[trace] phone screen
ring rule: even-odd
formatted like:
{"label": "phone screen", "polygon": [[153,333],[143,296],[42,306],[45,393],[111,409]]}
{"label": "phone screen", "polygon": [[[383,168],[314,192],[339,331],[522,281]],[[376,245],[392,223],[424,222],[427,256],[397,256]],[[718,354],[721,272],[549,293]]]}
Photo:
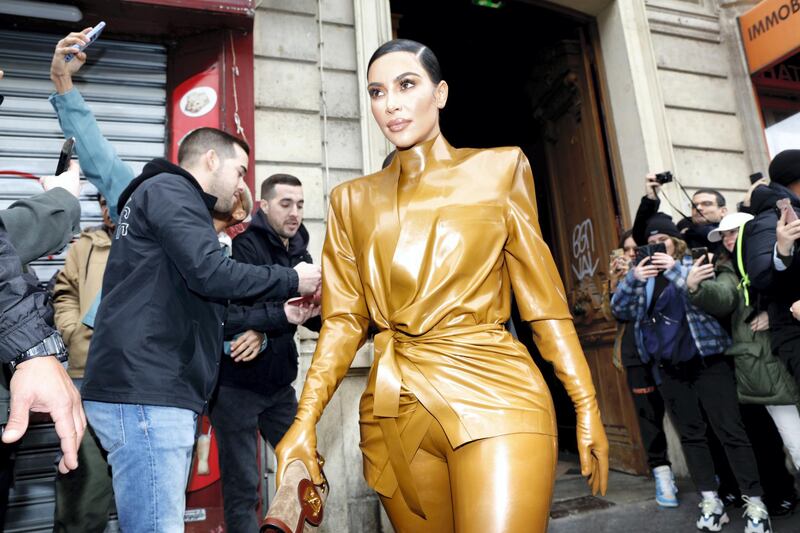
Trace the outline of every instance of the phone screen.
{"label": "phone screen", "polygon": [[704,257],[706,258],[706,263],[710,262],[708,258],[708,249],[705,247],[700,247],[691,249],[691,254],[693,261],[697,261],[699,258]]}
{"label": "phone screen", "polygon": [[754,173],[749,176],[750,181],[751,185],[763,178],[763,174],[761,172],[757,172],[755,173]]}
{"label": "phone screen", "polygon": [[67,170],[73,152],[75,140],[74,136],[66,140],[62,147],[57,166],[55,175],[58,175],[62,173]]}

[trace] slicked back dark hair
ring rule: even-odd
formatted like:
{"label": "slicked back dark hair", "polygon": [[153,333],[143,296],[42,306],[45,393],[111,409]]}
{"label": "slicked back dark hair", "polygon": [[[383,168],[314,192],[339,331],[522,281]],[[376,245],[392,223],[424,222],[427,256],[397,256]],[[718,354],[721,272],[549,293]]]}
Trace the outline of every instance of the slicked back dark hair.
{"label": "slicked back dark hair", "polygon": [[295,176],[287,174],[278,173],[270,176],[261,184],[261,200],[269,200],[274,194],[275,187],[278,185],[285,185],[302,187],[302,182]]}
{"label": "slicked back dark hair", "polygon": [[375,61],[384,55],[395,52],[409,52],[416,55],[426,72],[434,84],[438,84],[443,78],[440,64],[436,56],[431,49],[419,42],[407,39],[394,39],[383,44],[372,55],[368,63],[368,70]]}
{"label": "slicked back dark hair", "polygon": [[247,142],[226,132],[215,128],[207,127],[202,127],[192,131],[183,138],[180,144],[178,154],[178,163],[183,166],[187,164],[191,164],[197,158],[213,148],[222,160],[233,158],[235,154],[234,146],[237,145],[241,147],[246,154],[250,155],[250,148]]}
{"label": "slicked back dark hair", "polygon": [[717,203],[718,207],[722,207],[726,206],[726,200],[724,196],[718,191],[714,189],[698,189],[693,195],[693,197],[699,194],[710,194],[715,196]]}

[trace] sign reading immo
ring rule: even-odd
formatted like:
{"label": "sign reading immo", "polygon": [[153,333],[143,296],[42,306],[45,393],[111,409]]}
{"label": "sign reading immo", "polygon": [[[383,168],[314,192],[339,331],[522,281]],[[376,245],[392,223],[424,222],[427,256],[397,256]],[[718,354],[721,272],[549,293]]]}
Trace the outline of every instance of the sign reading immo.
{"label": "sign reading immo", "polygon": [[764,0],[739,18],[739,23],[749,68],[750,72],[754,73],[792,54],[800,48],[800,0]]}

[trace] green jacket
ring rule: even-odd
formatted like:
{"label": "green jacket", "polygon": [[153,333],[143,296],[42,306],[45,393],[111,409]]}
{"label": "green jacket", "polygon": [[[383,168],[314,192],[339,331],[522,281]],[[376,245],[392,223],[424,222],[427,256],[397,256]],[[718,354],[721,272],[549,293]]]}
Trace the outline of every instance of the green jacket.
{"label": "green jacket", "polygon": [[781,405],[796,404],[799,398],[796,384],[782,363],[772,354],[769,331],[753,332],[746,321],[754,311],[745,302],[744,294],[739,288],[739,279],[730,260],[722,260],[717,263],[716,278],[702,282],[697,292],[689,295],[693,304],[720,320],[730,317],[733,343],[724,353],[735,358],[735,371],[739,401],[743,403],[771,405]]}
{"label": "green jacket", "polygon": [[48,191],[29,198],[17,200],[6,209],[0,211],[0,226],[6,230],[22,264],[24,265],[42,256],[57,252],[70,242],[73,236],[80,232],[80,218],[81,210],[79,201],[63,188],[56,187]]}

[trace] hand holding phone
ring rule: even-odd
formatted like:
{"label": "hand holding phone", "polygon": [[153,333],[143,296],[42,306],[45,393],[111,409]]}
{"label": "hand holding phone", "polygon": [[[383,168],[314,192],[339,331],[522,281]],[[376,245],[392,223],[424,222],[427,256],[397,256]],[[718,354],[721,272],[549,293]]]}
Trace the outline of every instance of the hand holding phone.
{"label": "hand holding phone", "polygon": [[782,198],[777,201],[776,205],[783,215],[785,212],[785,223],[788,224],[797,220],[798,220],[798,216],[792,206],[789,198]]}
{"label": "hand holding phone", "polygon": [[81,45],[74,45],[73,48],[78,48],[74,55],[73,53],[65,55],[65,62],[69,62],[72,61],[77,53],[83,52],[87,48],[98,38],[104,29],[106,25],[105,21],[101,21],[95,26],[92,29],[86,36],[88,43]]}
{"label": "hand holding phone", "polygon": [[690,250],[693,262],[697,262],[698,259],[703,258],[700,264],[704,263],[709,264],[711,263],[711,258],[708,252],[707,247],[697,247]]}
{"label": "hand holding phone", "polygon": [[778,254],[783,257],[788,257],[792,255],[795,244],[800,237],[800,223],[797,223],[798,218],[796,213],[788,198],[784,198],[777,201],[776,205],[780,211],[780,216],[776,230],[776,249]]}
{"label": "hand holding phone", "polygon": [[54,188],[59,187],[63,188],[79,199],[81,190],[80,179],[80,168],[77,161],[70,161],[68,170],[58,175],[50,176],[45,176],[40,179],[40,183],[46,192]]}

